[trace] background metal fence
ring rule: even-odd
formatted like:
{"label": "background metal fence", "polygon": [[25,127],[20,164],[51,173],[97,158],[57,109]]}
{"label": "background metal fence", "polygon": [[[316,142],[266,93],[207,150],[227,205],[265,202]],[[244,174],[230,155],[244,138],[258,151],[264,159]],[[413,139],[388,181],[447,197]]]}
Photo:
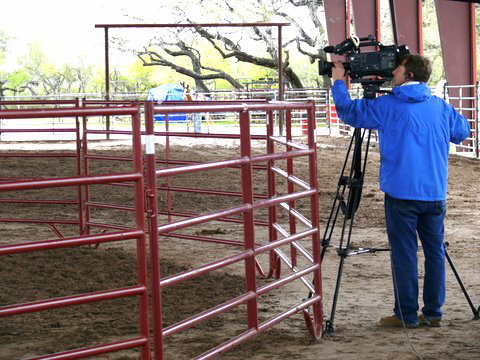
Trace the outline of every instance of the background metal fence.
{"label": "background metal fence", "polygon": [[[479,123],[479,110],[480,84],[472,85],[450,86],[446,85],[441,88],[432,88],[432,92],[448,101],[461,113],[465,115],[470,123],[472,132],[469,138],[460,145],[452,145],[451,152],[464,156],[480,158]],[[284,92],[284,100],[291,102],[301,102],[314,99],[316,110],[315,115],[317,127],[317,134],[335,136],[350,135],[353,130],[338,119],[330,89],[312,88],[290,89]],[[212,114],[202,114],[198,117],[194,114],[189,114],[186,122],[175,126],[183,126],[186,132],[218,132],[223,128],[228,129],[228,132],[239,132],[238,122],[229,118],[229,112]],[[247,101],[265,99],[272,101],[278,101],[278,90],[245,91],[216,91],[203,95],[212,101]],[[102,94],[67,94],[44,97],[45,105],[51,100],[53,107],[68,106],[76,97],[90,100],[101,99]],[[292,111],[292,130],[293,136],[306,136],[306,110]],[[5,98],[0,103],[0,109],[22,108],[29,105],[29,100],[39,100],[39,98],[25,97]],[[99,127],[105,129],[125,126],[125,119],[118,117],[112,118],[104,117],[97,119]],[[7,123],[0,119],[0,141],[17,140],[32,140],[18,137],[18,132],[13,139]],[[113,94],[111,100],[138,100],[142,101],[146,99],[147,94],[143,93]],[[263,112],[252,113],[252,124],[263,128],[267,118]],[[362,89],[358,86],[350,91],[352,98],[362,98]],[[61,119],[52,119],[51,127],[58,128],[64,126]],[[29,127],[29,121],[18,120],[15,126]],[[48,139],[45,132],[39,140],[44,140]],[[476,96],[470,96],[472,87]],[[62,105],[52,100],[62,100]],[[278,123],[278,117],[274,120]],[[155,126],[161,126],[160,122]]]}

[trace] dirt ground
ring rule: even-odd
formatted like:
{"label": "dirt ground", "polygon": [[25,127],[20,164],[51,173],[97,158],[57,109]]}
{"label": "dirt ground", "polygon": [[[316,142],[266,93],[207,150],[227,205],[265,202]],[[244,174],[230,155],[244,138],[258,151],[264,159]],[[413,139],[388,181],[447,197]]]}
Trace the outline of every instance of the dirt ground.
{"label": "dirt ground", "polygon": [[[301,313],[297,314],[249,341],[221,355],[221,359],[416,359],[480,359],[480,321],[472,320],[473,314],[451,270],[447,264],[447,294],[444,324],[441,328],[387,329],[378,326],[378,319],[392,313],[393,295],[388,251],[347,257],[334,323],[336,334],[311,342]],[[136,284],[136,261],[135,244],[127,242],[104,244],[97,248],[88,246],[0,257],[0,306],[132,285]],[[0,360],[21,359],[137,336],[137,300],[128,298],[0,319]],[[480,306],[480,181],[480,161],[452,155],[450,162],[446,239],[451,257],[475,305]],[[237,264],[167,289],[162,294],[164,324],[169,325],[243,293],[243,264]],[[246,330],[245,306],[239,308],[166,339],[166,359],[190,359]],[[383,208],[383,195],[378,188],[378,148],[371,146],[362,199],[353,230],[352,241],[355,246],[385,248],[387,244]],[[176,273],[239,252],[237,247],[162,236],[160,243],[162,276]],[[318,137],[318,171],[322,235],[329,214],[349,139],[345,138]],[[67,177],[76,173],[73,158],[25,158],[16,156],[0,158],[0,181],[15,178]],[[76,207],[69,205],[19,204],[1,203],[0,218],[34,218],[70,220],[78,217]],[[237,191],[241,189],[239,169],[227,169],[174,178],[172,186]],[[189,192],[173,192],[171,209],[176,212],[205,213],[239,204],[240,197],[228,198]],[[307,298],[308,291],[302,282],[295,282],[261,298],[259,318],[264,321]],[[56,238],[49,226],[30,223],[0,222],[0,245]],[[203,145],[187,146],[177,143],[172,148],[173,159],[206,161],[237,158],[240,152],[236,146]],[[338,228],[322,265],[325,320],[329,319],[339,261],[335,248],[338,243]],[[243,230],[241,224],[217,222],[187,230],[182,233],[232,240],[242,240]],[[131,206],[133,197],[131,187],[92,186],[92,201]],[[9,192],[0,195],[1,199],[75,199],[76,189],[62,188],[39,191]],[[94,208],[91,215],[95,222],[132,226],[132,212]],[[129,162],[118,160],[90,160],[90,173],[112,173],[131,168]],[[130,147],[113,142],[95,149],[92,153],[128,157]],[[138,359],[138,351],[125,351],[97,357],[103,359]],[[254,173],[255,191],[265,193],[265,171],[260,169]],[[306,180],[307,163],[304,158],[294,160],[295,174]],[[15,144],[2,144],[1,153],[35,153],[27,145],[13,151]],[[79,232],[76,226],[58,225],[63,236],[73,236]],[[256,242],[268,241],[266,227],[256,226]],[[299,201],[296,208],[308,215],[309,204]],[[423,281],[421,247],[419,253],[420,286]],[[284,181],[277,178],[278,192],[285,193]],[[166,195],[161,191],[159,207],[165,209]],[[266,220],[266,211],[257,211],[256,218]],[[279,223],[286,224],[288,217],[280,212]],[[264,270],[268,270],[267,258],[263,257],[260,262]],[[258,278],[258,287],[273,281]],[[264,153],[264,147],[257,146],[255,152]],[[158,146],[158,154],[164,153],[164,146]],[[290,271],[283,265],[282,276]]]}

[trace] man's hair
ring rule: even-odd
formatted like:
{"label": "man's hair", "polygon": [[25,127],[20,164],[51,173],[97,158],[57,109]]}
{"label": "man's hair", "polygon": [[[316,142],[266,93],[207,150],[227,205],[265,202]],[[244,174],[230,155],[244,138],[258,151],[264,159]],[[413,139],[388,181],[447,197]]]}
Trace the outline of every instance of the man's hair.
{"label": "man's hair", "polygon": [[427,58],[423,56],[416,54],[408,54],[403,57],[402,62],[405,68],[405,73],[412,72],[414,76],[412,80],[418,81],[426,83],[429,79],[432,72],[432,66],[431,61]]}

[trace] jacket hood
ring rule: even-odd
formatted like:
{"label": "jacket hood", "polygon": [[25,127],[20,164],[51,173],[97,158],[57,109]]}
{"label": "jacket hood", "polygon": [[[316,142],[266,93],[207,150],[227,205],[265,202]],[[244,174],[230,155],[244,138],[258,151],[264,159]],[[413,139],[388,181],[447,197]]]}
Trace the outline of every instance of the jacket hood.
{"label": "jacket hood", "polygon": [[395,87],[394,86],[393,91],[394,96],[400,100],[406,102],[422,102],[428,100],[431,96],[431,91],[429,87],[424,83],[417,84],[407,85]]}

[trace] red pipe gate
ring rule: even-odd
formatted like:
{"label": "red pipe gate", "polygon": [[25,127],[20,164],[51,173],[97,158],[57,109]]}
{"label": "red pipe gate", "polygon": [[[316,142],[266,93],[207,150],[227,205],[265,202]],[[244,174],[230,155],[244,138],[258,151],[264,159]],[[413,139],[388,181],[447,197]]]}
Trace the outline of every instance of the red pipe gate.
{"label": "red pipe gate", "polygon": [[[130,348],[140,348],[142,359],[151,359],[150,342],[154,345],[154,359],[164,359],[164,339],[192,326],[244,304],[246,308],[245,330],[239,335],[198,356],[199,359],[207,359],[226,351],[298,312],[302,311],[311,337],[317,339],[322,335],[323,327],[317,171],[316,156],[315,104],[311,101],[303,103],[246,103],[230,102],[210,104],[198,103],[164,106],[157,106],[151,102],[145,103],[145,131],[141,130],[141,109],[139,105],[114,104],[109,101],[109,108],[95,106],[58,109],[1,110],[0,119],[71,117],[77,117],[77,162],[84,161],[84,171],[79,167],[77,177],[34,180],[3,180],[0,184],[0,191],[36,189],[51,187],[78,186],[79,236],[63,237],[59,231],[55,232],[59,239],[0,246],[0,255],[13,254],[131,239],[136,239],[138,268],[137,285],[119,289],[108,289],[103,291],[0,307],[0,317],[9,316],[129,296],[138,296],[140,304],[138,316],[140,334],[108,344],[100,344],[43,357],[51,359],[66,359],[87,357]],[[169,326],[162,324],[162,290],[173,285],[239,262],[244,264],[244,290],[241,295]],[[103,130],[89,130],[86,118],[93,116],[114,116],[126,115],[132,118],[132,131],[108,131],[109,134],[131,135],[133,147],[133,171],[119,174],[88,175],[88,160],[96,157],[87,152],[88,134],[108,133]],[[162,239],[179,238],[231,245],[241,249],[233,255],[222,257],[193,269],[163,277],[160,271],[161,254],[158,246]],[[169,166],[176,163],[169,159],[169,139],[173,136],[184,136],[239,139],[240,151],[238,158],[204,163],[184,162],[174,168]],[[106,204],[96,204],[90,200],[90,184],[114,184],[132,187],[135,197],[134,215],[135,229],[91,222],[89,209],[98,206],[121,208]],[[234,113],[240,124],[240,134],[210,134],[173,132],[169,130],[168,115],[175,113],[208,113]],[[172,183],[176,176],[224,168],[240,168],[242,191],[237,193],[224,191],[175,188]],[[240,204],[209,213],[199,214],[179,214],[172,210],[170,200],[172,191],[194,192],[222,196],[231,196],[241,199]],[[302,281],[312,296],[261,323],[258,314],[258,305],[263,295],[295,280]],[[243,241],[237,241],[182,234],[176,231],[212,221],[236,222],[243,224]],[[290,131],[293,111],[307,111],[308,126],[307,144],[294,142]],[[267,119],[265,135],[251,134],[251,112],[263,112]],[[259,169],[266,171],[267,194],[255,194],[253,171]],[[257,256],[268,253],[268,277],[276,278],[263,286],[257,285],[257,274],[265,276]],[[286,137],[274,136],[274,116],[280,111],[285,113]],[[294,175],[294,159],[303,158],[308,160],[308,181]],[[166,161],[156,159],[155,137],[166,137]],[[154,114],[167,114],[164,132],[155,132]],[[266,154],[253,155],[252,140],[266,141]],[[151,268],[149,288],[147,282],[147,260],[146,237],[148,232]],[[309,215],[303,215],[295,206],[297,201],[309,202]],[[256,226],[268,226],[268,238],[263,241],[256,234]],[[268,222],[257,221],[255,212],[261,209],[268,209]],[[288,214],[288,229],[280,223],[278,213],[283,208]],[[284,194],[275,185],[279,178],[284,178],[287,186]],[[281,262],[285,263],[292,273],[281,277]],[[158,179],[166,179],[167,187],[159,186]],[[148,290],[152,296],[151,314],[148,303]],[[145,159],[142,153],[142,135],[145,143]],[[286,162],[286,170],[277,165],[280,161]],[[79,126],[78,116],[83,118],[83,127]],[[148,322],[149,312],[152,316],[152,327]],[[280,248],[288,245],[289,254]],[[166,203],[166,212],[158,207]],[[308,243],[307,248],[300,242],[306,239]],[[276,151],[279,145],[284,151]],[[153,328],[153,337],[148,333]],[[158,168],[159,163],[167,166]]]}

